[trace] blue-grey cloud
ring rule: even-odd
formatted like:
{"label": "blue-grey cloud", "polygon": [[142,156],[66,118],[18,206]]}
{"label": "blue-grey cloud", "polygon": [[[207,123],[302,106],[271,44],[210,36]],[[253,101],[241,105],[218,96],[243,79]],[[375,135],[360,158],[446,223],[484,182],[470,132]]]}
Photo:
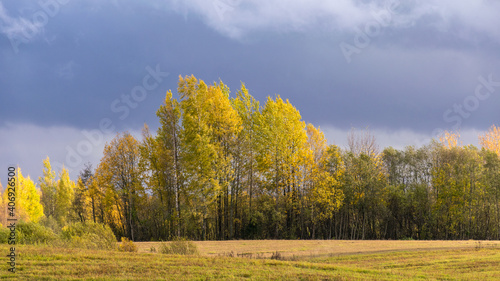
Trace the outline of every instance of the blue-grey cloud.
{"label": "blue-grey cloud", "polygon": [[[430,136],[435,129],[483,130],[499,121],[500,83],[499,52],[500,36],[498,32],[500,4],[492,1],[458,2],[449,0],[375,1],[364,0],[316,1],[199,0],[97,1],[43,0],[39,1],[1,1],[0,9],[0,126],[5,134],[9,132],[20,135],[14,124],[28,128],[69,128],[53,138],[70,139],[71,133],[99,129],[102,120],[110,120],[114,133],[125,130],[139,130],[146,121],[154,129],[158,124],[155,112],[169,89],[176,90],[178,75],[193,75],[210,83],[220,79],[236,91],[243,81],[254,96],[263,103],[268,95],[278,94],[289,99],[299,110],[306,121],[343,132],[353,127],[369,127],[378,132],[393,132],[401,142],[418,135]],[[158,68],[162,75],[155,87],[147,87],[146,96],[130,103],[131,94],[144,86],[144,79]],[[20,137],[19,146],[32,146],[36,140]],[[61,163],[66,156],[65,151],[56,153]],[[480,100],[475,93],[479,86],[482,93]],[[491,80],[489,86],[484,86],[484,80]]]}

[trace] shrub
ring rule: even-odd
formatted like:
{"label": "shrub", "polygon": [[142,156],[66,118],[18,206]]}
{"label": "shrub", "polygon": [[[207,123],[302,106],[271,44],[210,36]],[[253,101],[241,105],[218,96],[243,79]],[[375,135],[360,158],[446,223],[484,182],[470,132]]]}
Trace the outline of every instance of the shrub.
{"label": "shrub", "polygon": [[61,239],[72,247],[92,249],[116,249],[116,239],[112,231],[109,226],[97,223],[89,222],[83,223],[77,222],[64,227],[61,232]]}
{"label": "shrub", "polygon": [[52,229],[53,232],[55,233],[59,233],[61,232],[61,228],[59,225],[59,224],[56,219],[51,216],[47,217],[43,217],[39,222],[39,224],[47,228]]}
{"label": "shrub", "polygon": [[126,252],[137,252],[138,250],[137,245],[132,241],[125,237],[121,237],[121,242],[118,248],[119,251]]}
{"label": "shrub", "polygon": [[280,252],[276,251],[277,252],[272,253],[271,259],[280,260],[284,260],[284,258]]}
{"label": "shrub", "polygon": [[8,243],[8,238],[10,234],[10,229],[6,228],[7,227],[0,226],[0,243],[4,244],[7,243]]}
{"label": "shrub", "polygon": [[52,229],[45,227],[40,224],[32,222],[26,222],[20,221],[16,226],[16,243],[23,244],[45,244],[53,242],[57,240],[57,236]]}
{"label": "shrub", "polygon": [[168,243],[162,243],[160,246],[159,251],[164,254],[190,255],[197,255],[198,251],[197,247],[192,241],[188,241],[184,238],[180,238],[172,241]]}

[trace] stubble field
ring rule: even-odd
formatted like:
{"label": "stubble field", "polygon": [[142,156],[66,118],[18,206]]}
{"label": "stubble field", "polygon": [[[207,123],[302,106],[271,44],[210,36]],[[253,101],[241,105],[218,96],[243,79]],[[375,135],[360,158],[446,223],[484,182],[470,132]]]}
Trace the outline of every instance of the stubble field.
{"label": "stubble field", "polygon": [[[196,242],[200,255],[192,256],[165,255],[150,250],[159,249],[159,242],[147,242],[137,243],[139,250],[136,254],[123,252],[56,248],[48,246],[20,246],[16,247],[17,259],[17,272],[13,274],[7,271],[7,258],[2,262],[0,278],[16,280],[428,280],[500,280],[500,241],[389,241],[297,240],[260,240],[254,241],[241,240],[237,241],[214,241]],[[8,254],[8,245],[1,245],[0,251]]]}

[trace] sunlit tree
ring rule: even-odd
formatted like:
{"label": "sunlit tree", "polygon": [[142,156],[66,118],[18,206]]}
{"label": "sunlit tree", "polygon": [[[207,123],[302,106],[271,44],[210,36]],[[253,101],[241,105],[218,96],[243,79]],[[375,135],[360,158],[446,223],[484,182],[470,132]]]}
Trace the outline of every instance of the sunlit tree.
{"label": "sunlit tree", "polygon": [[479,142],[482,147],[488,150],[490,150],[494,152],[498,155],[500,156],[500,128],[494,125],[487,131],[487,132],[481,135],[479,135]]}
{"label": "sunlit tree", "polygon": [[44,216],[42,203],[41,205],[40,200],[40,196],[39,192],[36,187],[34,182],[28,177],[23,176],[20,168],[17,169],[17,180],[16,201],[17,199],[16,205],[18,208],[20,217],[22,220],[29,221],[37,222]]}
{"label": "sunlit tree", "polygon": [[44,208],[44,212],[47,217],[54,217],[56,208],[56,197],[57,189],[56,172],[52,170],[49,157],[47,157],[43,162],[43,177],[39,177],[39,181],[40,187],[42,193],[41,198],[41,202]]}

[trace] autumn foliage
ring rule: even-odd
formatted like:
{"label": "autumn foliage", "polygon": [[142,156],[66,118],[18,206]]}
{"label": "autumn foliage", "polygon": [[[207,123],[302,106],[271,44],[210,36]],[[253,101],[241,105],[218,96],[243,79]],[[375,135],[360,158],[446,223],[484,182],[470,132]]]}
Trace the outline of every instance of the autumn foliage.
{"label": "autumn foliage", "polygon": [[459,133],[446,131],[438,140],[419,148],[410,146],[400,151],[391,147],[380,150],[373,135],[367,130],[360,131],[352,130],[348,137],[348,147],[344,149],[328,143],[320,128],[304,122],[297,108],[278,95],[269,98],[261,105],[249,92],[244,83],[232,98],[229,88],[221,82],[209,85],[193,76],[179,77],[177,100],[170,90],[156,112],[161,126],[153,133],[145,123],[140,140],[127,132],[121,133],[105,146],[102,158],[95,170],[88,164],[74,183],[65,168],[57,174],[52,170],[48,157],[44,162],[44,175],[39,179],[40,191],[36,189],[34,183],[19,172],[21,217],[25,220],[37,222],[44,216],[62,227],[74,222],[107,224],[116,237],[124,237],[124,245],[132,241],[187,239],[203,240],[256,239],[500,239],[500,129],[495,126],[479,138],[482,149],[462,145]]}

